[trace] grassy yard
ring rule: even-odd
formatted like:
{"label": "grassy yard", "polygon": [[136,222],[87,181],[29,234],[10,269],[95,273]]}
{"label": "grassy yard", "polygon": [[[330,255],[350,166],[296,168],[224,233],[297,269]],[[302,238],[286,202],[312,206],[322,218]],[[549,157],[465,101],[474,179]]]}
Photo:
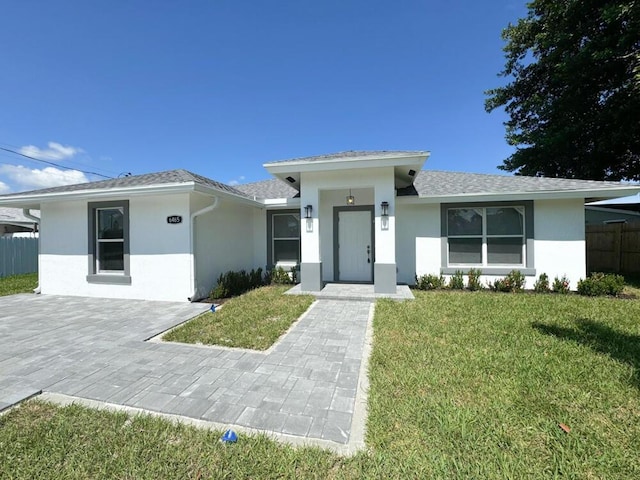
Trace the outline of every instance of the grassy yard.
{"label": "grassy yard", "polygon": [[292,286],[265,286],[228,301],[214,313],[208,312],[188,322],[163,336],[163,340],[190,343],[198,343],[264,350],[270,347],[313,302],[313,297],[306,295],[282,295]]}
{"label": "grassy yard", "polygon": [[38,281],[38,273],[29,273],[31,274],[14,275],[0,278],[0,296],[12,295],[19,293],[30,293],[36,288]]}
{"label": "grassy yard", "polygon": [[[0,478],[487,478],[640,478],[640,301],[551,295],[444,292],[416,292],[416,302],[379,301],[376,309],[367,439],[369,450],[347,459],[316,449],[293,449],[259,437],[241,437],[238,444],[224,446],[217,441],[221,432],[201,431],[146,417],[129,420],[125,415],[91,411],[78,407],[56,408],[34,401],[0,418]],[[559,428],[559,422],[570,426],[570,434]]]}

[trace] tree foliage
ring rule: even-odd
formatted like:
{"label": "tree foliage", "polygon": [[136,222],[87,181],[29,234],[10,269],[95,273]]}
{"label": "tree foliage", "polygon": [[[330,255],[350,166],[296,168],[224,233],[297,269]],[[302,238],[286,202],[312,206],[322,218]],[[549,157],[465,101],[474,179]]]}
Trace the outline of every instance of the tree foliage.
{"label": "tree foliage", "polygon": [[510,118],[506,123],[506,140],[517,149],[499,168],[524,175],[610,180],[640,180],[640,0],[533,0],[528,5],[528,16],[509,26],[502,33],[506,63],[500,75],[509,79],[507,85],[487,91],[485,107],[488,112],[503,106]]}

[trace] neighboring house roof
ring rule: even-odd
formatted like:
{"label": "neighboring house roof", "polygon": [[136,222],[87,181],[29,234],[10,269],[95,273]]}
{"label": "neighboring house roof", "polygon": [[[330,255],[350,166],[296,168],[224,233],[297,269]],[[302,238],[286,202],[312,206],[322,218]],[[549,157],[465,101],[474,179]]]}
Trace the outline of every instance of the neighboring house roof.
{"label": "neighboring house roof", "polygon": [[288,198],[293,198],[299,195],[299,192],[294,188],[282,181],[274,178],[275,179],[271,179],[245,184],[237,185],[235,188],[252,197],[263,199]]}
{"label": "neighboring house roof", "polygon": [[412,187],[398,190],[398,196],[416,195],[423,196],[448,196],[470,194],[517,193],[559,191],[590,190],[598,190],[619,189],[623,187],[635,187],[624,183],[555,178],[518,176],[438,171],[428,170],[419,172]]}
{"label": "neighboring house roof", "polygon": [[22,209],[12,208],[0,207],[0,224],[18,225],[21,226],[27,225],[31,226],[34,224],[34,220],[28,218],[22,213]]}
{"label": "neighboring house roof", "polygon": [[291,162],[302,163],[333,161],[352,159],[373,159],[394,158],[407,156],[428,155],[429,152],[423,151],[384,150],[378,151],[352,151],[347,151],[315,156],[302,157],[290,159],[267,162],[266,164],[285,163]]}
{"label": "neighboring house roof", "polygon": [[636,194],[625,197],[611,199],[593,202],[588,204],[588,206],[627,206],[636,207],[640,208],[640,193]]}
{"label": "neighboring house roof", "polygon": [[229,193],[241,196],[246,196],[243,192],[233,187],[210,179],[183,169],[176,169],[167,171],[130,176],[100,181],[54,187],[5,195],[3,197],[11,197],[28,196],[34,194],[48,194],[105,189],[113,189],[146,186],[169,184],[194,183]]}

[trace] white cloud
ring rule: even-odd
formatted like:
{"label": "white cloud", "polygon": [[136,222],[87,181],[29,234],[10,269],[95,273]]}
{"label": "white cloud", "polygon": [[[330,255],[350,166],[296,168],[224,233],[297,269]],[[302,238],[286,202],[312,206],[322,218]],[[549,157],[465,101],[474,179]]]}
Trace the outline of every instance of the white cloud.
{"label": "white cloud", "polygon": [[226,183],[231,186],[236,186],[241,184],[245,180],[245,176],[239,176],[237,179],[231,180]]}
{"label": "white cloud", "polygon": [[11,190],[11,188],[5,183],[1,181],[0,182],[0,194],[2,194],[9,193]]}
{"label": "white cloud", "polygon": [[[85,174],[76,170],[64,170],[53,167],[47,167],[43,169],[33,169],[20,165],[0,165],[0,174],[4,175],[21,190],[30,189],[46,188],[65,185],[88,182],[89,181]],[[0,182],[0,187],[7,184]]]}
{"label": "white cloud", "polygon": [[24,146],[19,149],[19,152],[25,155],[43,160],[62,160],[70,158],[83,151],[82,149],[71,146],[65,146],[56,142],[48,142],[48,148],[44,149],[31,145]]}

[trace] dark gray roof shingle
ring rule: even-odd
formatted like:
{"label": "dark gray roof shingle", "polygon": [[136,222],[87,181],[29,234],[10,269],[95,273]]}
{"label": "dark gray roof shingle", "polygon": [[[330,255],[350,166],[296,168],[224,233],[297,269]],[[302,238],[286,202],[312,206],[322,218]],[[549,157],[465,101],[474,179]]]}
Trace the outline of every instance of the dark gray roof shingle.
{"label": "dark gray roof shingle", "polygon": [[243,192],[245,195],[262,199],[285,198],[292,198],[298,196],[298,191],[285,182],[278,179],[269,179],[261,181],[245,184],[237,185],[235,188]]}
{"label": "dark gray roof shingle", "polygon": [[[17,208],[0,207],[0,223],[10,223],[14,222],[23,223],[32,223],[34,221],[24,216],[22,210]],[[34,214],[38,212],[32,211],[31,213]]]}
{"label": "dark gray roof shingle", "polygon": [[422,155],[426,156],[429,153],[425,151],[409,151],[395,150],[367,151],[352,151],[347,151],[315,156],[311,156],[267,162],[266,164],[294,162],[313,162],[335,160],[354,158],[370,158],[375,159],[379,158],[396,157],[418,155]]}
{"label": "dark gray roof shingle", "polygon": [[241,196],[246,196],[243,192],[233,187],[210,179],[183,169],[174,170],[123,177],[100,181],[54,187],[6,195],[6,197],[14,197],[35,194],[44,194],[61,193],[78,191],[120,188],[144,186],[168,184],[173,183],[188,183],[192,182],[226,192]]}
{"label": "dark gray roof shingle", "polygon": [[399,196],[413,195],[428,196],[441,196],[465,194],[532,192],[539,192],[550,191],[618,188],[627,184],[615,182],[607,182],[587,180],[503,175],[439,171],[428,170],[419,172],[414,181],[414,188],[409,187],[397,191]]}

